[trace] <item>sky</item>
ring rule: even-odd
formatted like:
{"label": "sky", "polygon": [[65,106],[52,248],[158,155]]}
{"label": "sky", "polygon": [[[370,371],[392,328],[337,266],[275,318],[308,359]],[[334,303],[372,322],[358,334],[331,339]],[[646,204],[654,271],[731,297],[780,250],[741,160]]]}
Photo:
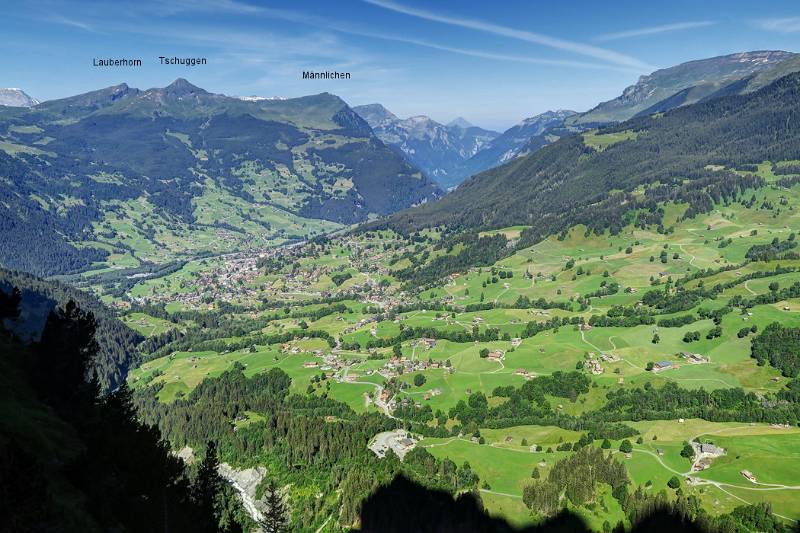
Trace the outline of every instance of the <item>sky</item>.
{"label": "sky", "polygon": [[[380,102],[399,117],[425,114],[445,124],[459,115],[477,125],[501,131],[529,116],[552,109],[585,110],[614,97],[644,74],[687,61],[743,51],[774,49],[800,52],[800,4],[796,0],[759,2],[731,0],[673,1],[668,4],[624,0],[613,2],[517,0],[498,1],[324,0],[269,1],[265,0],[79,1],[32,0],[5,3],[0,21],[0,87],[20,87],[39,101],[64,97],[124,82],[137,88],[163,87],[180,76],[213,93],[293,97],[331,91],[352,105]],[[91,66],[94,58],[141,58],[142,68]],[[350,72],[350,80],[302,80],[303,70]],[[206,57],[208,64],[194,67],[159,64],[158,57]]]}

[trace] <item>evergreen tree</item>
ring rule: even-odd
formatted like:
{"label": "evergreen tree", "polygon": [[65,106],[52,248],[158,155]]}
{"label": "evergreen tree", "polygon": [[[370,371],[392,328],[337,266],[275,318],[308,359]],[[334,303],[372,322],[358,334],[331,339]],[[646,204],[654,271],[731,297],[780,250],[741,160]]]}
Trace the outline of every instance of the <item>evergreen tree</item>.
{"label": "evergreen tree", "polygon": [[198,469],[197,475],[194,485],[194,497],[197,504],[204,511],[205,523],[199,524],[199,530],[213,532],[217,530],[216,510],[218,498],[224,486],[224,481],[218,472],[219,461],[217,455],[215,441],[208,441],[205,456]]}
{"label": "evergreen tree", "polygon": [[267,509],[259,523],[260,528],[267,533],[281,533],[288,530],[287,508],[274,482],[271,480],[267,487],[264,500]]}

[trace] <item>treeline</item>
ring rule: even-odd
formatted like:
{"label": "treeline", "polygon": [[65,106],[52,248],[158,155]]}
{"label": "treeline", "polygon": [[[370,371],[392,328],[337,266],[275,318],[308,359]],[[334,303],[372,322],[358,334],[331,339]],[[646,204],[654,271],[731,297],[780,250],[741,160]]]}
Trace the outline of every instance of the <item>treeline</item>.
{"label": "treeline", "polygon": [[785,327],[778,322],[774,322],[766,327],[758,336],[752,339],[751,346],[751,356],[758,361],[760,367],[768,362],[772,366],[780,371],[784,376],[796,378],[800,372],[800,328]]}
{"label": "treeline", "polygon": [[715,422],[729,422],[796,423],[800,422],[800,403],[760,397],[754,393],[745,391],[740,388],[727,388],[710,391],[701,388],[692,390],[682,388],[673,382],[667,382],[663,387],[657,388],[647,383],[644,387],[611,391],[607,395],[607,402],[600,408],[587,414],[586,418],[609,422],[651,420],[673,420],[679,418],[699,418]]}
{"label": "treeline", "polygon": [[595,500],[599,484],[606,484],[612,487],[612,495],[619,500],[623,500],[627,495],[626,489],[630,479],[623,464],[615,460],[610,453],[607,457],[603,450],[590,446],[584,446],[570,456],[559,460],[554,464],[545,480],[534,480],[523,489],[523,503],[539,515],[551,516],[563,508],[567,502],[575,506],[582,506]]}
{"label": "treeline", "polygon": [[480,237],[474,233],[464,233],[446,241],[446,246],[451,249],[458,244],[464,247],[456,254],[447,254],[438,256],[429,262],[418,266],[413,266],[394,272],[395,277],[404,282],[402,290],[411,291],[416,291],[432,285],[449,274],[464,271],[473,266],[489,266],[510,253],[511,249],[507,248],[507,239],[503,234],[497,234],[492,236]]}
{"label": "treeline", "polygon": [[797,259],[799,256],[795,253],[789,253],[789,251],[797,247],[797,245],[795,233],[791,233],[787,240],[781,241],[776,237],[768,244],[755,245],[749,248],[745,255],[746,258],[755,261],[769,261],[782,258],[785,259]]}

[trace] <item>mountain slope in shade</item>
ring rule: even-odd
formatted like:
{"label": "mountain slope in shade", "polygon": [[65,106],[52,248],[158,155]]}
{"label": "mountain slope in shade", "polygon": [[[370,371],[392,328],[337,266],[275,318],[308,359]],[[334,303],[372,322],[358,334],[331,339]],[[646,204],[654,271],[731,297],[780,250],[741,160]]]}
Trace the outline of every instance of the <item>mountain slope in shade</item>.
{"label": "mountain slope in shade", "polygon": [[17,88],[0,88],[0,106],[21,107],[31,107],[38,104],[38,100],[32,98],[21,89]]}
{"label": "mountain slope in shade", "polygon": [[[641,113],[667,110],[677,106],[691,104],[713,95],[731,83],[767,72],[785,61],[793,58],[795,54],[783,51],[753,51],[733,54],[688,62],[656,71],[639,79],[637,83],[626,88],[620,96],[614,99],[600,104],[588,112],[579,114],[566,121],[569,125],[606,123],[623,121]],[[756,89],[781,76],[777,75],[753,88]]]}
{"label": "mountain slope in shade", "polygon": [[370,104],[353,108],[372,128],[375,133],[383,142],[392,147],[443,187],[448,188],[455,186],[465,177],[461,169],[462,163],[484,148],[498,133],[473,126],[463,119],[454,121],[447,125],[443,125],[425,116],[417,116],[401,119],[379,104]]}
{"label": "mountain slope in shade", "polygon": [[464,178],[510,161],[518,156],[527,154],[557,139],[558,135],[547,137],[546,132],[551,129],[561,127],[567,118],[575,115],[575,111],[565,110],[549,111],[526,119],[506,131],[494,139],[463,164],[461,171]]}
{"label": "mountain slope in shade", "polygon": [[248,101],[211,93],[180,79],[166,87],[141,90],[123,84],[68,98],[46,102],[31,108],[0,107],[0,265],[46,275],[81,271],[93,266],[138,268],[204,252],[231,251],[255,245],[273,245],[304,238],[438,198],[443,192],[417,169],[376,138],[368,124],[337,96],[326,93],[294,99]]}

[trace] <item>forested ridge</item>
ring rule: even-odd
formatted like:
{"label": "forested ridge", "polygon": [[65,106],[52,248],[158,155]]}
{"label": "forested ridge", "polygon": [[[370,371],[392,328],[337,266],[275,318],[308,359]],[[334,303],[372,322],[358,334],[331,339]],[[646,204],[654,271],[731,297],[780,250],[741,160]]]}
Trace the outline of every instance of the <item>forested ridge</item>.
{"label": "forested ridge", "polygon": [[618,233],[632,218],[637,226],[658,226],[660,233],[670,230],[663,226],[663,202],[687,203],[686,219],[711,210],[716,203],[740,200],[746,190],[764,186],[764,179],[752,172],[755,165],[764,161],[795,160],[800,142],[800,74],[794,72],[751,94],[726,96],[601,128],[596,135],[620,139],[599,150],[579,134],[568,136],[528,156],[472,177],[440,201],[401,211],[385,219],[364,224],[362,230],[389,228],[408,235],[428,227],[446,227],[444,247],[464,243],[466,248],[458,254],[439,257],[432,265],[413,265],[398,275],[419,285],[469,266],[487,265],[508,252],[488,242],[475,243],[474,231],[518,225],[528,226],[514,244],[516,248],[533,245],[549,235],[558,234],[577,224],[585,225],[588,233]]}
{"label": "forested ridge", "polygon": [[56,281],[45,280],[23,272],[13,271],[0,268],[0,292],[7,293],[16,287],[21,290],[22,300],[22,310],[21,317],[8,321],[8,327],[21,336],[28,337],[38,340],[50,312],[59,306],[63,307],[70,301],[76,302],[81,309],[92,312],[96,323],[96,340],[98,344],[98,355],[92,359],[90,372],[95,372],[102,391],[110,391],[124,383],[129,369],[138,364],[141,358],[138,346],[144,339],[141,335],[121,322],[114,312],[89,293]]}

